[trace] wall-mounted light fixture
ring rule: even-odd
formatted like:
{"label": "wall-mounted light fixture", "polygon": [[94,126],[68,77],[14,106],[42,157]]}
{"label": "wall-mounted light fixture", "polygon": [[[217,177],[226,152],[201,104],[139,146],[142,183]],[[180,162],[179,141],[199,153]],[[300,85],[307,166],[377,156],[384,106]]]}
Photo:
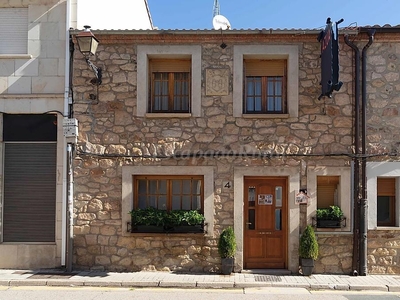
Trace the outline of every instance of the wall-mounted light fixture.
{"label": "wall-mounted light fixture", "polygon": [[95,55],[99,42],[97,38],[93,34],[90,30],[91,27],[87,25],[84,26],[85,29],[77,35],[76,34],[76,39],[78,44],[79,50],[84,56],[88,65],[91,67],[96,77],[96,79],[91,83],[98,85],[102,84],[102,70],[100,67],[96,67],[89,59],[91,55]]}

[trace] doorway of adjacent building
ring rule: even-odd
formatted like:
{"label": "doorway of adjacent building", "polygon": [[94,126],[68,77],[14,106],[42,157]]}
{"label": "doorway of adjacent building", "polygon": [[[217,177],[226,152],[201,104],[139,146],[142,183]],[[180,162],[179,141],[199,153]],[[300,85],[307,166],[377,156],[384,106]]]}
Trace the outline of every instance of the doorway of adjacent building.
{"label": "doorway of adjacent building", "polygon": [[288,226],[287,207],[287,177],[245,177],[244,182],[244,269],[287,269],[287,231]]}

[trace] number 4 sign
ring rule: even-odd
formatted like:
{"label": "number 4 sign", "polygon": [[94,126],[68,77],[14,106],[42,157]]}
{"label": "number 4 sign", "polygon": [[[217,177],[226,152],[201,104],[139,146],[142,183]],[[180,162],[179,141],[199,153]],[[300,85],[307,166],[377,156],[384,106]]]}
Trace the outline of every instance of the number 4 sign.
{"label": "number 4 sign", "polygon": [[223,181],[223,189],[232,189],[233,185],[231,181]]}

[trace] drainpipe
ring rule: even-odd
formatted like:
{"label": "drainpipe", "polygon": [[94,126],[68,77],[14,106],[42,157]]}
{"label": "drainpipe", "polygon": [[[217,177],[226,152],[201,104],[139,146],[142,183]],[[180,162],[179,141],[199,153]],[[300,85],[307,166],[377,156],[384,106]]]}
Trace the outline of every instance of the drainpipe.
{"label": "drainpipe", "polygon": [[348,35],[345,35],[344,39],[346,44],[353,49],[354,53],[355,67],[355,95],[354,124],[355,132],[354,145],[355,151],[354,166],[353,183],[354,181],[353,196],[353,203],[354,207],[353,216],[353,248],[352,275],[358,275],[359,255],[359,203],[359,169],[360,165],[359,159],[360,147],[359,143],[360,135],[359,112],[360,114],[360,52],[357,46],[353,43],[349,41]]}
{"label": "drainpipe", "polygon": [[[61,231],[62,235],[61,244],[61,265],[66,267],[66,263],[68,254],[67,246],[68,242],[67,231],[68,233],[68,222],[67,209],[68,197],[67,193],[68,185],[67,172],[64,167],[64,171],[62,173],[63,182],[62,189],[62,207],[61,211],[62,217],[62,227]],[[66,0],[66,11],[65,34],[65,72],[64,95],[64,100],[63,117],[65,118],[68,114],[69,93],[70,83],[69,76],[70,78],[69,67],[70,62],[69,60],[70,52],[69,47],[70,33],[69,35],[70,21],[70,0]],[[64,166],[66,166],[67,159],[68,155],[67,142],[64,136],[63,143],[64,143],[63,158]]]}
{"label": "drainpipe", "polygon": [[361,188],[362,193],[360,203],[360,269],[360,275],[366,276],[368,271],[367,268],[367,236],[368,228],[367,215],[368,211],[367,196],[366,171],[366,131],[367,133],[366,120],[367,103],[366,94],[366,79],[367,59],[366,52],[373,42],[374,38],[375,30],[371,28],[367,33],[369,37],[369,41],[364,47],[362,51],[362,165],[361,163],[362,168],[361,175],[362,173]]}

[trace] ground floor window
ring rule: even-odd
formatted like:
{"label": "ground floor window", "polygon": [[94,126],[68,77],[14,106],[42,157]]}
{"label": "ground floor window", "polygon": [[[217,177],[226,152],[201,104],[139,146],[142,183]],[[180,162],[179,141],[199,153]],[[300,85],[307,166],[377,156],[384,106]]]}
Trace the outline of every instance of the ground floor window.
{"label": "ground floor window", "polygon": [[328,208],[334,205],[338,205],[338,191],[340,187],[340,176],[317,176],[317,209],[324,208]]}
{"label": "ground floor window", "polygon": [[395,226],[395,218],[396,196],[396,192],[395,188],[396,184],[396,178],[377,178],[377,226]]}
{"label": "ground floor window", "polygon": [[134,176],[133,178],[135,191],[134,203],[133,207],[143,209],[150,207],[153,207],[160,210],[195,210],[202,211],[204,198],[203,195],[203,176]]}
{"label": "ground floor window", "polygon": [[[208,236],[213,236],[214,232],[214,189],[215,185],[214,176],[214,168],[207,166],[137,166],[122,166],[122,221],[124,225],[123,236],[130,236],[133,231],[132,226],[143,224],[157,224],[163,229],[161,232],[176,233],[181,230],[183,233],[186,222],[189,226],[196,226],[200,223],[202,228],[195,233],[201,233]],[[162,228],[165,224],[175,224],[172,232],[170,228]],[[158,230],[154,228],[148,228],[148,230]],[[182,227],[177,230],[177,226]],[[188,227],[188,231],[192,230]]]}

